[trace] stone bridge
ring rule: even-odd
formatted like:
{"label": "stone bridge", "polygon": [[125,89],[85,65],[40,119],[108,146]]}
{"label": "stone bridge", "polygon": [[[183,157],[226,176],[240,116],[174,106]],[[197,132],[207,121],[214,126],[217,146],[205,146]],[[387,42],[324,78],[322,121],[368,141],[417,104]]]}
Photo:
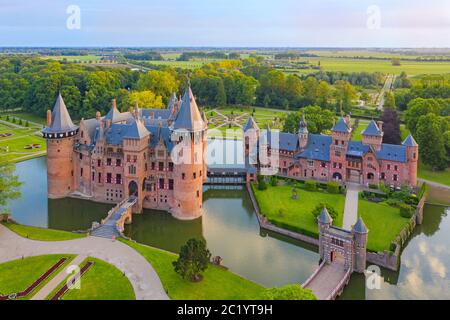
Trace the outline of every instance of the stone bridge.
{"label": "stone bridge", "polygon": [[109,211],[106,218],[102,220],[100,224],[92,229],[91,234],[93,236],[108,238],[118,237],[123,235],[125,224],[128,224],[132,222],[132,207],[137,203],[137,198],[133,196],[122,201]]}
{"label": "stone bridge", "polygon": [[353,272],[364,273],[366,266],[366,250],[368,231],[361,218],[348,230],[336,227],[332,225],[332,219],[325,207],[318,218],[319,232],[319,245],[320,265],[314,272],[302,285],[303,288],[311,289],[318,299],[323,300],[332,300],[341,294],[343,290],[348,283]]}

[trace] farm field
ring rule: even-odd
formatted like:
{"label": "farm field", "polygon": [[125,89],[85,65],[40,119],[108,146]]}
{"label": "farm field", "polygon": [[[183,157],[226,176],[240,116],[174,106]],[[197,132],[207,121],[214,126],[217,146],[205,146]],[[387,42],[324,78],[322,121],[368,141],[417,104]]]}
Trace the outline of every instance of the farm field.
{"label": "farm field", "polygon": [[90,55],[79,55],[77,56],[43,56],[44,59],[48,59],[62,61],[60,60],[66,59],[66,60],[71,62],[76,61],[87,62],[91,61],[94,62],[102,60],[100,56]]}

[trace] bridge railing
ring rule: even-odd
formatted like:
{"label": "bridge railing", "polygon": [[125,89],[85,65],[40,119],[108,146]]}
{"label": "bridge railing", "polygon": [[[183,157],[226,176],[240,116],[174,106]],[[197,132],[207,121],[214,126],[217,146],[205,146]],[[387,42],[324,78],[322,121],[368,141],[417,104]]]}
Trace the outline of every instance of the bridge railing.
{"label": "bridge railing", "polygon": [[329,294],[325,300],[334,300],[340,292],[341,292],[348,282],[352,273],[352,269],[350,267],[345,274],[343,278],[338,284],[334,290]]}
{"label": "bridge railing", "polygon": [[307,280],[302,284],[302,288],[306,288],[314,279],[324,266],[326,262],[326,260],[324,259],[317,269],[313,272]]}

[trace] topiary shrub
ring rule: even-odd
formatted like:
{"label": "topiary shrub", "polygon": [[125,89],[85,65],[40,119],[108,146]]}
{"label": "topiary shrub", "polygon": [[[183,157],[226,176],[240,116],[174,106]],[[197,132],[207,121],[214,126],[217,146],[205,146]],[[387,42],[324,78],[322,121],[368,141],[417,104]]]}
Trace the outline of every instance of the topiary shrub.
{"label": "topiary shrub", "polygon": [[325,206],[327,210],[332,219],[334,220],[337,218],[338,214],[336,210],[330,205],[326,203],[320,203],[313,209],[312,213],[315,218],[317,218],[320,214],[322,211]]}
{"label": "topiary shrub", "polygon": [[327,183],[327,190],[329,193],[336,194],[340,193],[340,187],[338,183],[333,181],[331,181]]}
{"label": "topiary shrub", "polygon": [[400,215],[405,218],[411,218],[413,216],[414,212],[412,206],[403,203],[399,205],[400,209]]}
{"label": "topiary shrub", "polygon": [[305,183],[305,189],[309,191],[317,191],[317,185],[315,181],[311,180],[306,180]]}

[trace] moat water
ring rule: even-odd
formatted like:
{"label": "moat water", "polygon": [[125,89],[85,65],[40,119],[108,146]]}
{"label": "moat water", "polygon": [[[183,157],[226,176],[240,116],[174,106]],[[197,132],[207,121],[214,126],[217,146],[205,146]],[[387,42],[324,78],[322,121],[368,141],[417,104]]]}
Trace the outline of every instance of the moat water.
{"label": "moat water", "polygon": [[[284,285],[290,283],[301,283],[313,272],[318,262],[318,252],[311,246],[274,234],[261,231],[248,195],[244,189],[217,189],[205,188],[204,199],[204,215],[195,221],[180,221],[173,218],[168,213],[147,210],[142,214],[133,216],[133,223],[126,228],[126,234],[139,242],[175,252],[190,238],[196,237],[205,239],[212,254],[222,256],[225,265],[238,274],[268,287]],[[343,299],[450,299],[450,208],[440,206],[426,205],[424,224],[416,229],[402,255],[400,272],[382,271],[383,280],[380,289],[366,290],[364,275],[354,275],[341,297]],[[24,184],[22,188],[22,200],[13,201],[10,207],[15,220],[23,224],[71,231],[88,229],[93,221],[100,221],[111,206],[73,199],[49,200],[46,193],[46,157],[20,162],[15,170]],[[445,195],[439,194],[442,199],[450,199],[450,194]]]}

